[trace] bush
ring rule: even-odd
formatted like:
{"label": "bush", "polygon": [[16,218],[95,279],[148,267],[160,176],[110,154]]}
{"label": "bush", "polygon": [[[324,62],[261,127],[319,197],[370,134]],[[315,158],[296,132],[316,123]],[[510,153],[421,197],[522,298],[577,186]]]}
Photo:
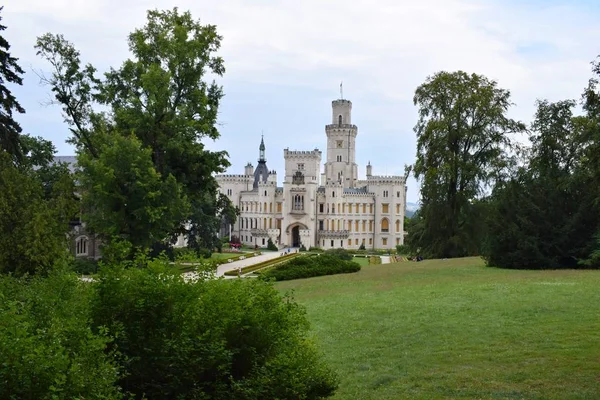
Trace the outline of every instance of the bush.
{"label": "bush", "polygon": [[369,264],[372,265],[377,265],[382,263],[381,258],[380,256],[370,256],[369,259]]}
{"label": "bush", "polygon": [[321,253],[325,251],[319,247],[312,246],[310,247],[309,247],[308,251],[310,252],[314,252]]}
{"label": "bush", "polygon": [[307,250],[305,246],[303,245],[305,244],[302,244],[299,249],[300,252],[306,252]]}
{"label": "bush", "polygon": [[337,255],[327,254],[323,254],[313,257],[298,257],[275,267],[261,274],[261,278],[266,279],[272,279],[279,281],[305,278],[345,273],[358,272],[361,268],[358,263],[341,259]]}
{"label": "bush", "polygon": [[18,279],[0,276],[0,399],[124,399],[116,383],[119,373],[118,365],[113,361],[113,353],[105,351],[110,339],[103,330],[93,331],[90,326],[90,298],[92,294],[91,284],[80,281],[75,274],[57,271],[46,278]]}
{"label": "bush", "polygon": [[271,238],[269,238],[267,244],[267,249],[273,251],[277,251],[278,249],[278,248],[273,242]]}
{"label": "bush", "polygon": [[331,255],[340,259],[343,260],[349,261],[353,259],[353,257],[351,253],[344,249],[339,248],[335,249],[331,249],[326,251],[325,254]]}
{"label": "bush", "polygon": [[74,272],[85,275],[89,275],[97,273],[98,269],[98,261],[88,258],[75,258],[72,263],[72,268]]}
{"label": "bush", "polygon": [[122,355],[120,362],[126,374],[119,382],[124,390],[153,399],[254,399],[261,398],[298,399],[318,399],[332,395],[337,387],[336,378],[326,366],[308,337],[309,326],[304,310],[289,298],[283,298],[271,284],[255,279],[219,280],[201,280],[195,283],[185,283],[183,277],[169,272],[168,267],[155,260],[144,269],[103,268],[100,273],[93,317],[94,325],[105,325],[115,338],[112,348],[117,348]]}
{"label": "bush", "polygon": [[396,248],[396,253],[400,255],[410,255],[411,253],[409,247],[406,245],[397,245]]}

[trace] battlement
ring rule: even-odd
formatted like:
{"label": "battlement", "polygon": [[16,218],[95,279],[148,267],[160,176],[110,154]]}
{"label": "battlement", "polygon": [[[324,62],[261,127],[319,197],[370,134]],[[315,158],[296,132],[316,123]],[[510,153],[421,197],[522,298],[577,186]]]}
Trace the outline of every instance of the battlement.
{"label": "battlement", "polygon": [[400,185],[405,183],[405,178],[402,176],[385,176],[380,175],[376,176],[368,176],[366,181],[370,184],[396,184]]}
{"label": "battlement", "polygon": [[332,101],[332,106],[350,105],[352,105],[352,103],[350,100],[344,99],[338,99]]}
{"label": "battlement", "polygon": [[277,183],[273,181],[269,181],[265,182],[261,181],[259,183],[258,181],[258,186],[262,188],[263,187],[276,187],[276,185]]}
{"label": "battlement", "polygon": [[356,134],[358,129],[357,125],[351,124],[330,124],[326,125],[326,131],[337,130],[343,130],[350,129],[352,132]]}
{"label": "battlement", "polygon": [[223,174],[221,175],[216,175],[215,178],[218,182],[243,182],[245,183],[250,180],[252,180],[255,178],[251,175],[235,174]]}
{"label": "battlement", "polygon": [[315,149],[311,151],[292,151],[287,148],[285,149],[284,150],[284,157],[301,157],[320,158],[322,154],[321,150]]}

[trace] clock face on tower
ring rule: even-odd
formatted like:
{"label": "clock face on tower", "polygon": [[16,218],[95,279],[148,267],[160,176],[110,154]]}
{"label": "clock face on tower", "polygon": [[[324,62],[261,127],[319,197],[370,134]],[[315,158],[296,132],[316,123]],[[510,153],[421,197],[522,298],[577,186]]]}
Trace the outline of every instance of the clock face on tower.
{"label": "clock face on tower", "polygon": [[343,142],[342,140],[338,140],[337,143],[337,148],[343,148]]}

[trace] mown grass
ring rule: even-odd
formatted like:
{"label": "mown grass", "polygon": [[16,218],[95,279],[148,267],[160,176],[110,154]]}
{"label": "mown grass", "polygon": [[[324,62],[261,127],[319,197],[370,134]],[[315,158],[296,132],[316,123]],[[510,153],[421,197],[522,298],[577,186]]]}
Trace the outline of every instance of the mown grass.
{"label": "mown grass", "polygon": [[479,258],[465,258],[379,265],[364,268],[358,273],[277,283],[282,292],[293,290],[295,299],[306,307],[316,337],[327,359],[340,376],[341,385],[334,399],[600,399],[600,271],[512,271],[484,267]]}

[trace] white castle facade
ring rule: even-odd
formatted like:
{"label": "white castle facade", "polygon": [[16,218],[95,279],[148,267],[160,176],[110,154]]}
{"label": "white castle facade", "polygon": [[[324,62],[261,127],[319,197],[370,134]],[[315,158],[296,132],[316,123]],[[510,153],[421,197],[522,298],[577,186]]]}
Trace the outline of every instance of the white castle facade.
{"label": "white castle facade", "polygon": [[292,151],[284,148],[285,174],[282,187],[277,185],[277,173],[267,169],[264,140],[260,143],[258,164],[256,170],[249,162],[243,175],[217,175],[220,190],[240,209],[240,214],[235,224],[229,227],[232,236],[236,236],[246,245],[264,247],[270,237],[277,246],[335,248],[358,249],[363,245],[367,249],[391,249],[404,242],[404,221],[406,201],[406,188],[404,176],[373,176],[370,161],[366,168],[366,180],[358,180],[358,167],[355,161],[358,129],[351,121],[352,102],[342,99],[332,101],[332,122],[325,127],[327,139],[327,150],[323,173],[321,168],[322,152],[317,149],[306,151]]}

